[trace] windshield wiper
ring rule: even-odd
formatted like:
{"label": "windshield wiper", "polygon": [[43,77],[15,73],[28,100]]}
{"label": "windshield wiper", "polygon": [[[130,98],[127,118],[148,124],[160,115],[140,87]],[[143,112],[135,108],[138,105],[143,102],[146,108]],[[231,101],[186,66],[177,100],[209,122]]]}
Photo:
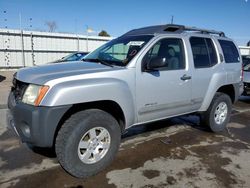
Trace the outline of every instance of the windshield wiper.
{"label": "windshield wiper", "polygon": [[96,62],[100,63],[107,66],[113,67],[113,65],[108,63],[107,62],[97,58],[91,58],[93,59],[89,58],[91,59],[82,59],[82,61]]}

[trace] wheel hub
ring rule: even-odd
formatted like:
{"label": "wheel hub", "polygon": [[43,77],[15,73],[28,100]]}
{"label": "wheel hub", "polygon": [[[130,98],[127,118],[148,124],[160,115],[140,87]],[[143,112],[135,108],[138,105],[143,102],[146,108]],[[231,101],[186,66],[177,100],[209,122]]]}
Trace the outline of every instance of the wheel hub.
{"label": "wheel hub", "polygon": [[227,117],[228,109],[227,104],[224,102],[220,102],[222,103],[219,103],[215,110],[214,117],[215,122],[218,124],[223,124]]}
{"label": "wheel hub", "polygon": [[109,134],[108,130],[102,127],[96,127],[87,131],[83,136],[80,141],[78,145],[78,155],[80,160],[84,163],[88,164],[92,164],[97,162],[101,160],[106,154],[109,149],[111,140],[110,134]]}

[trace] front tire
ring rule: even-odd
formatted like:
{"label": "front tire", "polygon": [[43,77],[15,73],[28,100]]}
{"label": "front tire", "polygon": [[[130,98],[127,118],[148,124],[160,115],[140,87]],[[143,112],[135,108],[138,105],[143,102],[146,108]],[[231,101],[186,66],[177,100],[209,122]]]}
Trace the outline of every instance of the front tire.
{"label": "front tire", "polygon": [[205,113],[203,115],[202,113],[201,121],[201,125],[205,125],[213,132],[220,132],[224,130],[225,130],[226,127],[228,122],[229,122],[232,108],[232,102],[229,96],[228,95],[223,93],[217,92],[214,97],[209,107]]}
{"label": "front tire", "polygon": [[99,172],[109,165],[112,161],[119,148],[121,136],[121,132],[120,127],[118,123],[115,118],[106,112],[96,109],[91,109],[78,112],[70,117],[62,126],[57,135],[56,140],[55,147],[58,160],[61,165],[67,172],[73,176],[80,178],[87,177],[95,174]]}

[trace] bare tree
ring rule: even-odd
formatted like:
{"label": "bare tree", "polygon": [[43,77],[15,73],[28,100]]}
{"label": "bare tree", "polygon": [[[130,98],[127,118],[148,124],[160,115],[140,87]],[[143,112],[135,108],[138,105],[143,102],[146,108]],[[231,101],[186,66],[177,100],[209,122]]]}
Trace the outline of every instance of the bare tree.
{"label": "bare tree", "polygon": [[54,21],[46,21],[45,24],[48,28],[49,33],[50,32],[54,32],[57,28],[57,23]]}

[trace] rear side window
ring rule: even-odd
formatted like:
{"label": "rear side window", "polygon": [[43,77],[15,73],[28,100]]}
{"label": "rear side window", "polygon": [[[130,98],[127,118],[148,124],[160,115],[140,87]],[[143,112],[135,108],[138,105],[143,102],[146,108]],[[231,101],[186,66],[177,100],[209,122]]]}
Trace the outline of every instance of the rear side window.
{"label": "rear side window", "polygon": [[227,63],[235,63],[240,62],[240,59],[238,51],[236,47],[232,41],[220,40],[218,40],[220,44],[224,55],[225,61]]}
{"label": "rear side window", "polygon": [[214,65],[218,62],[216,53],[214,45],[211,39],[207,38],[195,37],[191,37],[190,40],[191,45],[192,49],[194,64],[195,68],[205,68],[210,67]]}

